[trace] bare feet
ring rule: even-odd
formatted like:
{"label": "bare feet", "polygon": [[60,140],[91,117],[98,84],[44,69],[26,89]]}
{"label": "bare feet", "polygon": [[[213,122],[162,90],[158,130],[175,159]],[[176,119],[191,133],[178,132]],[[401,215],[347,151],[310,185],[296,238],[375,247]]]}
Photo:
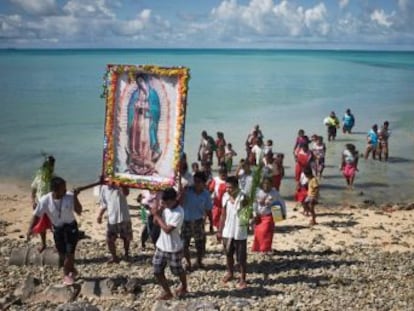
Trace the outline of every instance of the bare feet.
{"label": "bare feet", "polygon": [[186,288],[181,287],[179,288],[175,291],[175,293],[176,297],[181,298],[187,294],[188,292]]}
{"label": "bare feet", "polygon": [[238,290],[239,289],[243,289],[247,288],[247,284],[244,280],[240,280],[237,285]]}
{"label": "bare feet", "polygon": [[201,269],[204,270],[205,268],[204,264],[201,262],[199,262],[195,264],[193,268],[195,270]]}
{"label": "bare feet", "polygon": [[317,225],[318,223],[317,224],[316,220],[311,220],[310,223],[311,226]]}
{"label": "bare feet", "polygon": [[46,245],[42,245],[38,248],[38,252],[41,253],[46,249]]}
{"label": "bare feet", "polygon": [[229,273],[227,273],[222,280],[223,283],[226,283],[233,279],[233,275]]}
{"label": "bare feet", "polygon": [[121,260],[117,257],[111,257],[107,262],[109,264],[113,264],[121,262],[119,261]]}
{"label": "bare feet", "polygon": [[75,267],[71,273],[71,274],[73,278],[74,280],[79,274],[79,272],[78,271]]}
{"label": "bare feet", "polygon": [[173,298],[173,295],[170,293],[165,293],[163,294],[156,299],[160,300],[169,300]]}

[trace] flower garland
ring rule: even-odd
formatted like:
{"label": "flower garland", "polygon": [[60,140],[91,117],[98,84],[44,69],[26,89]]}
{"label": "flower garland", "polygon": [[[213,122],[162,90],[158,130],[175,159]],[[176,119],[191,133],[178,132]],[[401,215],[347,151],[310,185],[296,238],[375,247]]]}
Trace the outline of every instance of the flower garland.
{"label": "flower garland", "polygon": [[128,75],[129,80],[133,80],[138,73],[149,74],[157,76],[178,77],[177,113],[174,154],[172,166],[176,174],[179,170],[180,160],[184,147],[185,116],[186,110],[188,86],[188,82],[190,78],[189,69],[184,67],[161,67],[153,65],[144,65],[140,66],[128,65],[113,65],[111,64],[107,66],[107,70],[104,76],[103,92],[101,97],[106,98],[106,113],[104,137],[103,171],[104,179],[119,185],[143,189],[157,190],[161,190],[174,185],[176,175],[168,178],[164,181],[157,181],[145,179],[141,177],[131,178],[116,176],[114,168],[115,154],[114,127],[114,114],[116,106],[116,93],[119,76],[125,73]]}

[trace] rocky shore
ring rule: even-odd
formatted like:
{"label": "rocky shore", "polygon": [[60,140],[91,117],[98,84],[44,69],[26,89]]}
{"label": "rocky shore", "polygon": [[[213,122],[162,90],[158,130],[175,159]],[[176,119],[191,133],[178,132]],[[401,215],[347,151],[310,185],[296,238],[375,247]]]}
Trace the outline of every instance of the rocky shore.
{"label": "rocky shore", "polygon": [[[318,225],[313,227],[307,225],[307,219],[292,206],[288,219],[276,225],[274,252],[268,255],[248,253],[248,289],[236,289],[236,283],[222,284],[221,280],[225,272],[225,260],[222,249],[213,236],[208,236],[205,270],[196,270],[188,274],[189,294],[184,298],[161,303],[155,299],[161,292],[152,275],[152,248],[140,252],[136,237],[132,247],[132,259],[115,265],[106,263],[108,256],[103,236],[87,235],[92,232],[91,222],[82,222],[87,236],[79,243],[77,255],[77,267],[80,273],[75,285],[68,287],[61,286],[61,269],[51,266],[27,265],[18,266],[8,265],[12,250],[28,247],[24,239],[8,234],[13,224],[3,220],[0,222],[1,240],[0,253],[0,309],[7,310],[150,310],[325,310],[414,310],[414,230],[412,226],[414,215],[411,204],[391,204],[375,207],[366,201],[366,205],[318,209]],[[173,287],[179,284],[167,269],[167,276]],[[37,241],[31,241],[29,246],[35,247]],[[21,236],[22,231],[13,233]],[[139,224],[134,232],[139,232]]]}

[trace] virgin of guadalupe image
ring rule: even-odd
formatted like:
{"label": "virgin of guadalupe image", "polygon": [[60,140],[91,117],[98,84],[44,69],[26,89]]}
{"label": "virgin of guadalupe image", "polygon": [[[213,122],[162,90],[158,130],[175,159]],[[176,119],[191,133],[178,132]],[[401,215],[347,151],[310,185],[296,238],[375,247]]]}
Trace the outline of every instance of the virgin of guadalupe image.
{"label": "virgin of guadalupe image", "polygon": [[161,113],[159,96],[156,90],[152,88],[147,77],[139,73],[135,78],[136,88],[131,94],[127,107],[127,124],[128,144],[127,149],[128,158],[127,162],[128,172],[141,175],[150,175],[156,173],[155,165],[162,153],[158,138],[158,129]]}

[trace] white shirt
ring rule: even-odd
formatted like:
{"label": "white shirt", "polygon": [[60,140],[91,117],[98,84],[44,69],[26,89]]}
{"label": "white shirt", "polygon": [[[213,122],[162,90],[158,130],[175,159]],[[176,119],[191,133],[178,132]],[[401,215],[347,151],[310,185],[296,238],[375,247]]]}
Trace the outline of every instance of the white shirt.
{"label": "white shirt", "polygon": [[301,186],[305,186],[307,185],[309,180],[303,172],[302,172],[300,176],[299,183]]}
{"label": "white shirt", "polygon": [[170,252],[174,253],[182,250],[183,246],[183,242],[180,235],[182,226],[184,219],[184,209],[180,206],[178,206],[173,209],[165,208],[162,213],[162,218],[166,224],[175,227],[170,233],[166,233],[165,231],[161,229],[160,235],[156,243],[156,247],[165,252]]}
{"label": "white shirt", "polygon": [[263,149],[257,145],[254,145],[251,150],[255,155],[256,163],[256,165],[259,165],[262,161],[264,154]]}
{"label": "white shirt", "polygon": [[48,216],[54,226],[60,226],[71,223],[75,221],[74,210],[74,197],[72,193],[66,193],[61,199],[57,200],[53,199],[52,192],[50,192],[41,197],[39,203],[33,213],[35,216],[40,217],[44,214]]}
{"label": "white shirt", "polygon": [[243,172],[245,171],[240,170],[241,174],[240,172],[238,176],[239,182],[239,187],[243,193],[249,196],[252,188],[253,182],[253,178],[252,174],[247,174]]}
{"label": "white shirt", "polygon": [[[254,210],[257,216],[258,215],[270,215],[272,212],[271,208],[277,200],[282,206],[284,202],[281,198],[279,192],[275,189],[273,188],[267,193],[261,189],[258,190],[256,194],[256,200],[254,204]],[[264,203],[260,203],[260,201],[263,201],[264,199]]]}
{"label": "white shirt", "polygon": [[108,218],[108,224],[118,224],[130,220],[129,208],[126,197],[123,193],[121,189],[116,187],[111,187],[107,185],[103,185],[101,191],[100,198],[100,202],[101,208],[107,210]]}
{"label": "white shirt", "polygon": [[272,146],[265,145],[263,148],[263,152],[265,156],[266,155],[270,152],[272,152],[273,154]]}
{"label": "white shirt", "polygon": [[345,163],[349,163],[348,164],[356,162],[355,161],[355,157],[351,151],[347,149],[346,148],[343,152],[343,155]]}
{"label": "white shirt", "polygon": [[235,200],[231,203],[230,196],[227,192],[223,195],[222,205],[226,210],[226,217],[222,234],[222,238],[231,238],[237,240],[246,240],[248,235],[247,226],[240,225],[240,221],[238,215],[238,211],[241,207],[241,203],[245,197],[243,193],[240,191]]}
{"label": "white shirt", "polygon": [[181,176],[181,183],[182,187],[189,187],[194,185],[194,182],[192,174],[188,171],[187,171],[182,175]]}
{"label": "white shirt", "polygon": [[143,195],[142,204],[147,205],[150,209],[155,208],[159,208],[161,197],[161,192],[152,192],[148,190],[144,190],[143,193]]}

